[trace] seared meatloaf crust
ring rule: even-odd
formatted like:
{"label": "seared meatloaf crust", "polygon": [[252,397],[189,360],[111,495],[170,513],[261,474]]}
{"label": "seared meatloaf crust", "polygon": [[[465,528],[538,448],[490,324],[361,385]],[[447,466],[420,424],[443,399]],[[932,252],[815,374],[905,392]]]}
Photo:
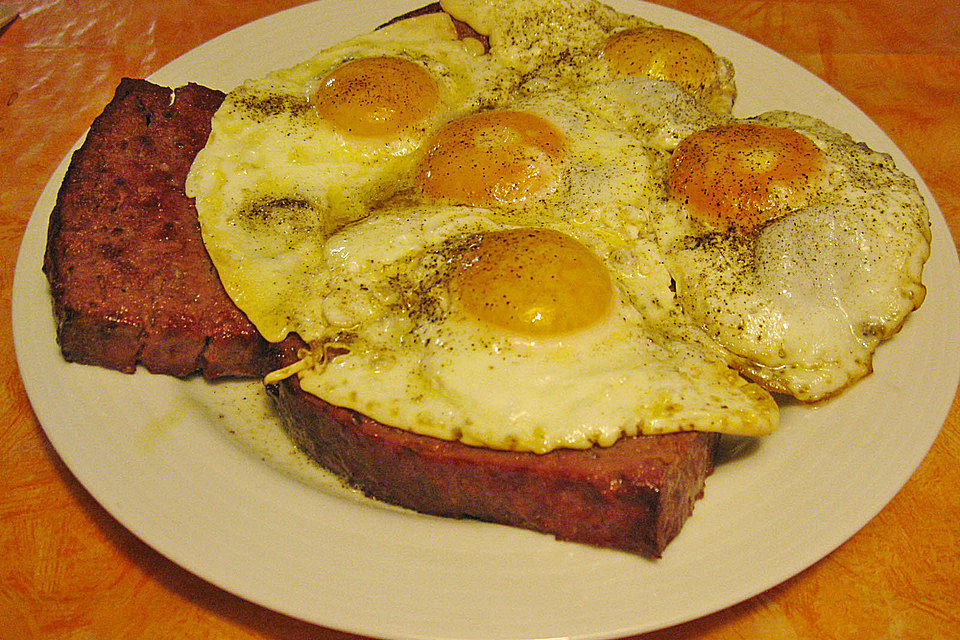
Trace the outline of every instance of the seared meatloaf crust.
{"label": "seared meatloaf crust", "polygon": [[211,118],[225,94],[192,83],[174,91],[142,80],[123,79],[107,108],[94,122],[81,148],[74,154],[50,219],[44,266],[51,287],[60,346],[65,359],[133,373],[138,363],[155,373],[185,376],[198,372],[207,377],[263,375],[268,344],[225,293],[203,245],[193,201],[185,195],[183,184],[193,159],[209,135]]}
{"label": "seared meatloaf crust", "polygon": [[420,512],[449,517],[468,517],[550,533],[561,539],[626,550],[655,559],[680,530],[703,491],[705,478],[711,473],[718,435],[696,432],[623,438],[612,446],[581,450],[563,449],[544,454],[486,449],[424,436],[387,426],[351,410],[333,406],[301,390],[295,376],[269,387],[290,437],[313,459],[371,497]]}

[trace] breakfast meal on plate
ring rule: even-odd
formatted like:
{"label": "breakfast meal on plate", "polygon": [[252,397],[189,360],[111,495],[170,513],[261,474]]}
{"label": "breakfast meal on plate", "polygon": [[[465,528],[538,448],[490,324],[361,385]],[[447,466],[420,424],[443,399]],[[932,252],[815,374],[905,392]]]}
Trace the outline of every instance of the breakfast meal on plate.
{"label": "breakfast meal on plate", "polygon": [[890,159],[812,117],[786,111],[736,118],[733,65],[696,37],[587,0],[451,0],[416,11],[319,52],[309,60],[246,81],[226,94],[192,84],[172,91],[145,81],[125,80],[74,156],[51,218],[44,269],[51,284],[61,352],[71,361],[131,372],[138,366],[173,376],[262,377],[289,436],[307,456],[371,498],[428,514],[479,519],[551,534],[558,538],[658,557],[688,519],[713,467],[720,436],[762,437],[779,425],[778,393],[811,402],[834,395],[870,372],[874,350],[897,331],[925,296],[921,278],[930,243],[928,214],[916,186]]}

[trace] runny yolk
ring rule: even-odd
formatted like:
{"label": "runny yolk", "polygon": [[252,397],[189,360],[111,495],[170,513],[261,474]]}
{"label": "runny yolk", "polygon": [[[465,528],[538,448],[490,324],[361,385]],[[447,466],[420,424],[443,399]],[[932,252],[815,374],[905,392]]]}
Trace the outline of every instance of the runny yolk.
{"label": "runny yolk", "polygon": [[582,244],[570,236],[554,230],[535,228],[521,228],[480,234],[460,257],[452,283],[452,290],[463,309],[485,324],[531,336],[552,336],[587,328],[607,315],[612,302],[613,288],[608,270],[598,257]]}
{"label": "runny yolk", "polygon": [[359,58],[337,66],[324,77],[315,95],[315,106],[320,116],[331,123],[338,132],[360,137],[372,137],[391,136],[424,119],[434,110],[439,99],[439,90],[436,82],[429,72],[415,63],[399,57],[380,56]]}
{"label": "runny yolk", "polygon": [[427,152],[419,164],[417,179],[422,191],[426,197],[454,204],[488,205],[518,202],[547,193],[557,185],[563,169],[566,144],[561,134],[551,123],[536,115],[518,111],[505,110],[475,113],[453,121],[438,131],[426,145]]}
{"label": "runny yolk", "polygon": [[692,216],[708,226],[722,230],[750,231],[783,214],[809,205],[816,194],[825,173],[824,154],[810,139],[791,129],[748,123],[713,126],[688,136],[675,149],[668,172],[667,186],[671,199],[687,206]]}
{"label": "runny yolk", "polygon": [[675,83],[689,93],[698,94],[718,84],[716,59],[711,49],[696,37],[679,31],[655,27],[641,27],[618,32],[608,38],[601,52],[601,57],[607,60],[612,71],[618,76],[643,76]]}

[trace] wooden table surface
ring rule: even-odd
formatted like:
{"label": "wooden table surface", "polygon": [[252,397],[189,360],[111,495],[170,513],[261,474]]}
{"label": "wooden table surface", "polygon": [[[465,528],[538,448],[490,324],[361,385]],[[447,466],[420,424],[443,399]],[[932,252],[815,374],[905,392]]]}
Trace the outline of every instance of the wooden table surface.
{"label": "wooden table surface", "polygon": [[[0,34],[0,250],[3,265],[2,298],[5,309],[0,326],[0,631],[0,640],[188,638],[346,639],[355,636],[302,623],[234,597],[179,568],[131,535],[86,493],[49,445],[25,395],[15,360],[9,316],[11,285],[19,242],[29,216],[50,174],[109,99],[121,76],[144,77],[178,55],[238,25],[296,4],[297,0],[160,0],[146,4],[81,0],[27,0],[9,3],[21,16]],[[912,479],[879,515],[835,552],[783,584],[732,608],[645,637],[723,639],[960,638],[960,405],[955,401],[943,430]],[[879,124],[912,161],[938,201],[955,237],[960,237],[960,10],[953,0],[771,0],[668,0],[665,4],[725,26],[773,48],[834,85]]]}

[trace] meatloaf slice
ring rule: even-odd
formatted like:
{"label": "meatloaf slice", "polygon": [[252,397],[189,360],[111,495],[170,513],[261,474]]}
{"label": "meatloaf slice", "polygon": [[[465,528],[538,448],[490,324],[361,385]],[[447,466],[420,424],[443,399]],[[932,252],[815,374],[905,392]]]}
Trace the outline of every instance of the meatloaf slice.
{"label": "meatloaf slice", "polygon": [[303,391],[295,376],[268,387],[290,436],[307,455],[371,497],[420,512],[449,517],[467,517],[550,533],[561,539],[626,550],[652,558],[659,557],[669,542],[677,535],[703,491],[705,478],[711,473],[718,435],[696,432],[623,438],[611,447],[582,450],[558,450],[545,454],[484,449],[416,434],[381,424],[353,411],[331,405]]}
{"label": "meatloaf slice", "polygon": [[193,201],[185,195],[183,185],[193,159],[209,136],[211,118],[225,94],[192,83],[174,91],[143,80],[123,79],[103,113],[93,123],[82,147],[74,153],[52,213],[43,268],[50,282],[60,347],[66,360],[130,372],[142,363],[150,372],[184,376],[199,372],[208,377],[263,375],[269,345],[225,293],[203,245]]}

